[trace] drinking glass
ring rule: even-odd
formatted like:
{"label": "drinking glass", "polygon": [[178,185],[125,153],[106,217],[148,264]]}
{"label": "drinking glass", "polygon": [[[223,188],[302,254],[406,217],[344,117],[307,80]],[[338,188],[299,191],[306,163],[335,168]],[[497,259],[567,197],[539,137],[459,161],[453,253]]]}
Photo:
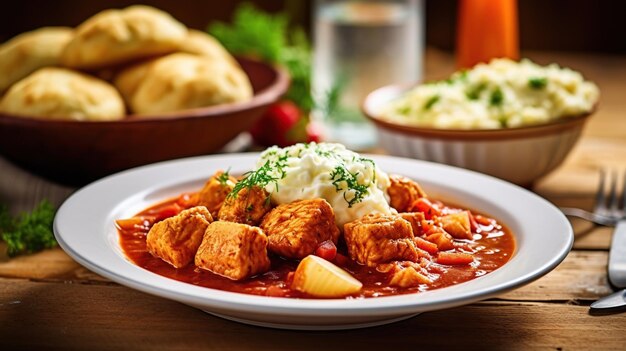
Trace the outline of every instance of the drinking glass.
{"label": "drinking glass", "polygon": [[340,142],[353,149],[360,150],[370,148],[376,144],[376,136],[374,128],[365,118],[360,111],[360,103],[370,91],[385,85],[394,83],[416,83],[421,80],[422,74],[424,39],[424,5],[422,0],[315,0],[314,5],[314,50],[313,91],[318,105],[313,116],[323,128],[324,139],[328,141]]}

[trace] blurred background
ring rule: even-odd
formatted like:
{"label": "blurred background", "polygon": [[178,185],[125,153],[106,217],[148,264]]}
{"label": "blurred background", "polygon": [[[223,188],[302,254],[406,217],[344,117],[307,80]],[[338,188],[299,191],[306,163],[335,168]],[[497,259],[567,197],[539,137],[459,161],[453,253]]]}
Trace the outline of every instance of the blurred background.
{"label": "blurred background", "polygon": [[[626,53],[626,41],[624,37],[626,26],[623,16],[626,11],[626,1],[555,0],[519,0],[519,31],[521,51],[528,50],[590,51],[606,53]],[[205,29],[208,23],[213,20],[228,21],[240,1],[194,1],[148,0],[144,1],[100,0],[85,1],[77,0],[60,0],[54,1],[36,0],[9,1],[2,4],[2,21],[0,21],[0,41],[5,41],[17,34],[44,26],[76,26],[93,14],[108,8],[119,8],[138,3],[155,6],[168,12],[188,26],[197,29]],[[425,0],[426,40],[427,45],[444,50],[453,51],[456,22],[457,0]],[[295,24],[301,24],[310,34],[311,28],[311,0],[250,0],[259,7],[268,12],[287,11]]]}

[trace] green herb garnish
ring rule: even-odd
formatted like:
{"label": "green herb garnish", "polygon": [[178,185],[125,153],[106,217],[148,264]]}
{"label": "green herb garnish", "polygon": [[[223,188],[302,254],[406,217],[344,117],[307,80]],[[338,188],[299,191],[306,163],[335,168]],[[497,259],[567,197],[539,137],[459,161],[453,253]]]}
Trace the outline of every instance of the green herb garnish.
{"label": "green herb garnish", "polygon": [[237,8],[233,16],[232,24],[218,22],[211,24],[207,31],[213,35],[233,54],[254,57],[275,64],[280,64],[286,67],[290,74],[291,84],[285,98],[294,102],[304,111],[312,110],[314,103],[311,91],[311,80],[312,62],[310,45],[304,31],[300,28],[290,28],[288,19],[285,14],[269,14],[259,10],[249,3],[245,3]]}
{"label": "green herb garnish", "polygon": [[9,215],[7,206],[0,206],[0,233],[2,240],[7,243],[7,254],[12,257],[22,254],[34,253],[49,248],[55,247],[57,243],[52,230],[52,226],[55,214],[55,208],[48,201],[44,200],[30,213],[22,213],[19,217],[15,218]]}
{"label": "green herb garnish", "polygon": [[218,176],[217,179],[221,186],[226,186],[230,178],[229,171],[230,173],[230,167],[229,169]]}
{"label": "green herb garnish", "polygon": [[427,100],[422,109],[426,111],[431,109],[433,105],[439,101],[440,100],[440,96],[438,95],[434,95]]}
{"label": "green herb garnish", "polygon": [[[330,174],[332,183],[337,191],[344,191],[343,198],[348,203],[348,207],[351,208],[355,204],[362,201],[365,196],[369,193],[367,185],[361,184],[359,183],[357,178],[359,173],[352,173],[347,170],[344,165],[336,167]],[[349,200],[347,196],[349,190],[355,195]],[[346,187],[342,186],[345,182]]]}
{"label": "green herb garnish", "polygon": [[[273,168],[277,163],[273,164],[268,160],[265,164],[255,171],[249,171],[244,174],[244,178],[237,182],[231,192],[227,196],[227,198],[236,198],[239,192],[244,189],[248,189],[248,192],[253,186],[258,186],[264,189],[269,183],[274,183],[277,190],[278,186],[277,181],[282,178],[276,177],[271,175]],[[280,170],[284,178],[284,170]]]}
{"label": "green herb garnish", "polygon": [[466,97],[470,100],[477,100],[480,98],[480,94],[487,88],[487,84],[483,82],[473,87],[472,87],[466,91]]}
{"label": "green herb garnish", "polygon": [[492,92],[492,93],[490,97],[490,104],[493,106],[498,106],[502,105],[504,98],[502,90],[498,87]]}
{"label": "green herb garnish", "polygon": [[547,83],[547,78],[543,77],[536,77],[534,78],[530,78],[528,81],[528,86],[532,89],[536,90],[540,90],[546,87]]}

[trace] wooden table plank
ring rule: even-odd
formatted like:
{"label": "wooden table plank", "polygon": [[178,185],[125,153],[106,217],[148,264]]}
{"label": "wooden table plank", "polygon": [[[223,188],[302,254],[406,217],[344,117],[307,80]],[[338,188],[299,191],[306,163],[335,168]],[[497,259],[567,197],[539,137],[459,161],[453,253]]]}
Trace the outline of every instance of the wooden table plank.
{"label": "wooden table plank", "polygon": [[608,257],[607,253],[603,251],[572,251],[556,269],[533,283],[505,294],[499,297],[504,300],[535,301],[564,301],[588,304],[603,296],[609,295],[613,291],[608,282],[606,274]]}
{"label": "wooden table plank", "polygon": [[0,329],[0,349],[71,349],[123,349],[137,350],[176,349],[281,350],[379,350],[383,347],[398,350],[422,348],[434,349],[439,348],[450,349],[451,340],[462,340],[463,349],[582,350],[596,349],[609,350],[623,350],[626,346],[626,314],[591,316],[587,307],[568,304],[486,302],[447,310],[425,313],[406,321],[371,329],[331,332],[295,332],[253,327],[223,320],[195,309],[119,286],[71,285],[15,280],[0,286],[0,320],[6,321]]}

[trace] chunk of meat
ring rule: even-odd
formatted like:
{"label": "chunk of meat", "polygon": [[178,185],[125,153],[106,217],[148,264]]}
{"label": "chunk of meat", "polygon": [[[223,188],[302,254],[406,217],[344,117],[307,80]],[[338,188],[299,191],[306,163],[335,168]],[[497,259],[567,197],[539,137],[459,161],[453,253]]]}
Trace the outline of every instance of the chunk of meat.
{"label": "chunk of meat", "polygon": [[411,225],[412,230],[414,236],[421,236],[423,233],[422,226],[422,222],[425,218],[423,213],[419,212],[405,212],[403,213],[399,213],[399,216],[404,219],[408,221]]}
{"label": "chunk of meat", "polygon": [[219,212],[218,217],[219,221],[227,221],[246,224],[256,226],[260,223],[264,215],[272,208],[269,199],[269,193],[264,189],[258,186],[253,186],[244,188],[234,195],[226,198]]}
{"label": "chunk of meat", "polygon": [[270,266],[270,261],[267,254],[267,237],[260,228],[238,223],[221,221],[212,222],[207,228],[200,246],[195,256],[195,266],[233,280],[241,280],[269,270]]}
{"label": "chunk of meat", "polygon": [[237,181],[235,178],[222,171],[217,171],[214,175],[210,177],[198,194],[197,204],[206,207],[214,218],[218,218],[219,211],[227,196],[231,192]]}
{"label": "chunk of meat", "polygon": [[206,229],[213,220],[211,215],[205,206],[198,206],[182,211],[177,215],[163,220],[153,225],[147,235],[146,243],[147,249],[153,256],[158,257],[177,268],[181,268],[192,262],[198,248],[199,247]]}
{"label": "chunk of meat", "polygon": [[413,241],[413,235],[410,223],[400,217],[392,215],[377,215],[368,215],[344,225],[344,236],[350,257],[358,263],[373,267],[379,264],[396,260],[417,261],[419,256]]}
{"label": "chunk of meat", "polygon": [[269,212],[264,218],[260,226],[268,236],[269,242],[269,250],[283,257],[297,259],[301,259],[314,252],[321,243],[327,240],[332,240],[335,244],[339,237],[339,230],[335,223],[335,217],[333,209],[325,199],[312,199],[310,200],[302,200],[280,205]]}
{"label": "chunk of meat", "polygon": [[397,175],[390,175],[390,185],[387,190],[387,192],[390,198],[390,205],[399,212],[409,212],[414,202],[419,198],[426,197],[426,193],[421,188],[417,182],[403,176]]}

